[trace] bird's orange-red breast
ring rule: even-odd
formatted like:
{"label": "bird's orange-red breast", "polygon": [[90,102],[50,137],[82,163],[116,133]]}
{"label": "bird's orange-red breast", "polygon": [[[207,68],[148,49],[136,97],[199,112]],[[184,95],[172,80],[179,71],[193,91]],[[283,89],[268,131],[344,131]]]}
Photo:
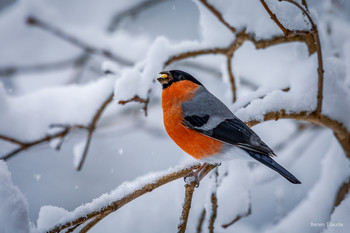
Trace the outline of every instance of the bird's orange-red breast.
{"label": "bird's orange-red breast", "polygon": [[187,153],[192,156],[196,159],[200,159],[204,157],[210,156],[217,153],[221,151],[223,143],[219,141],[206,136],[186,127],[180,123],[184,121],[183,115],[183,111],[181,104],[191,99],[195,94],[199,85],[187,80],[182,81],[174,83],[170,86],[162,91],[162,101],[163,115],[164,125],[166,130],[169,135],[177,145]]}

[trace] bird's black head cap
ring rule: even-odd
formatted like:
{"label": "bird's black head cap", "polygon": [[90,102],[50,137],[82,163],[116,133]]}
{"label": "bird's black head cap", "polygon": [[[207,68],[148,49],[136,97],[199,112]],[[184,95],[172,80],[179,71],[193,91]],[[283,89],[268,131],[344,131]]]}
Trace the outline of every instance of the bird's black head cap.
{"label": "bird's black head cap", "polygon": [[179,70],[172,70],[168,71],[163,71],[159,73],[161,74],[160,76],[157,80],[162,84],[163,88],[164,89],[168,87],[173,83],[181,81],[186,80],[190,81],[199,85],[203,85],[200,82],[191,75],[189,73]]}

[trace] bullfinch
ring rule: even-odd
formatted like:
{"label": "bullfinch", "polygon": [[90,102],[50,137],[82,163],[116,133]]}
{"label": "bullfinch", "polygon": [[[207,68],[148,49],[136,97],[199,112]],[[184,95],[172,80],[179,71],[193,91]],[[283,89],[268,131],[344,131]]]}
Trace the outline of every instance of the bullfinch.
{"label": "bullfinch", "polygon": [[271,158],[276,155],[260,138],[257,134],[238,118],[217,98],[212,94],[196,79],[192,75],[180,70],[161,71],[158,80],[162,86],[162,104],[164,125],[168,134],[179,147],[194,158],[205,163],[198,170],[209,164],[219,164],[224,161],[231,160],[235,158],[252,158],[258,161],[279,173],[290,182],[296,184],[302,183],[288,171]]}

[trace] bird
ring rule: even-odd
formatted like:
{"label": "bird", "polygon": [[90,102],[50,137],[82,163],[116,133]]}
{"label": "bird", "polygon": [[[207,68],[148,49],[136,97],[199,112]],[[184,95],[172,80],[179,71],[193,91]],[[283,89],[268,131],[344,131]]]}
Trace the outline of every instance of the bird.
{"label": "bird", "polygon": [[163,119],[165,130],[173,141],[184,151],[203,164],[196,172],[190,174],[196,178],[197,186],[199,185],[198,174],[209,164],[219,165],[223,162],[239,158],[257,161],[272,169],[281,175],[290,182],[297,185],[301,183],[296,177],[275,161],[272,157],[276,156],[272,149],[265,144],[255,132],[231,112],[227,106],[205,88],[201,82],[200,82],[190,74],[181,70],[160,71],[160,75],[157,79],[162,86],[162,99]]}

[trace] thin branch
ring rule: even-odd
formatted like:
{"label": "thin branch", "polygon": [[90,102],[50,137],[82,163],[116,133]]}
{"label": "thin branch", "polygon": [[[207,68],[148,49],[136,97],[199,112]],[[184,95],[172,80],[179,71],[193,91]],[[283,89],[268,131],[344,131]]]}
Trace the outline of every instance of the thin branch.
{"label": "thin branch", "polygon": [[306,44],[308,48],[309,54],[310,55],[316,52],[316,46],[314,38],[312,34],[308,33],[309,34],[302,34],[304,35],[296,34],[289,34],[289,36],[275,36],[269,39],[265,39],[257,40],[250,34],[248,34],[249,38],[246,39],[249,40],[255,45],[256,49],[264,49],[271,46],[278,45],[283,43],[296,42],[302,42]]}
{"label": "thin branch", "polygon": [[207,0],[199,0],[203,5],[207,7],[207,9],[211,11],[218,19],[221,23],[222,23],[233,33],[237,32],[236,31],[236,29],[229,24],[229,23],[225,21],[221,13],[212,5],[207,2]]}
{"label": "thin branch", "polygon": [[288,2],[294,5],[300,9],[308,19],[312,26],[312,28],[317,28],[316,24],[313,21],[310,15],[305,8],[304,8],[298,3],[292,0],[278,0],[281,2],[283,1]]}
{"label": "thin branch", "polygon": [[251,204],[249,204],[249,207],[246,213],[238,215],[237,217],[230,222],[221,226],[224,228],[226,228],[232,225],[241,219],[245,217],[248,217],[251,213]]}
{"label": "thin branch", "polygon": [[232,70],[232,61],[235,51],[243,45],[243,44],[248,38],[249,37],[247,33],[244,30],[236,34],[236,38],[234,41],[227,49],[226,55],[227,59],[227,67],[229,78],[231,85],[231,87],[233,99],[232,101],[234,102],[237,100],[236,87],[235,79]]}
{"label": "thin branch", "polygon": [[94,116],[88,128],[88,135],[87,140],[82,157],[77,168],[78,171],[80,171],[84,162],[86,158],[87,154],[93,134],[96,128],[97,123],[101,116],[103,112],[109,103],[112,102],[113,98],[113,93],[108,96],[108,97],[103,103],[98,110]]}
{"label": "thin branch", "polygon": [[306,0],[301,0],[301,4],[304,6],[307,11],[308,11],[308,6]]}
{"label": "thin branch", "polygon": [[202,231],[202,227],[205,219],[206,211],[204,207],[202,211],[203,212],[201,212],[197,227],[197,233],[201,233]]}
{"label": "thin branch", "polygon": [[29,16],[27,19],[27,24],[31,25],[36,26],[46,31],[51,33],[56,36],[82,49],[86,52],[92,54],[98,55],[114,61],[123,65],[130,66],[134,63],[120,56],[115,54],[108,50],[94,47],[67,33],[42,20],[37,18],[34,16]]}
{"label": "thin branch", "polygon": [[5,155],[1,157],[1,159],[6,160],[10,159],[11,158],[15,155],[22,151],[27,149],[45,142],[48,142],[55,138],[62,138],[66,136],[69,133],[70,129],[71,128],[67,128],[57,133],[50,135],[48,135],[44,137],[37,140],[32,141],[28,142],[23,142],[16,139],[12,138],[2,135],[0,135],[0,139],[10,142],[20,145],[20,147]]}
{"label": "thin branch", "polygon": [[14,138],[11,138],[4,135],[0,135],[0,139],[1,139],[8,142],[19,145],[20,146],[24,146],[22,147],[26,146],[27,143],[25,143]]}
{"label": "thin branch", "polygon": [[227,48],[208,48],[210,49],[205,49],[193,51],[185,52],[171,57],[164,63],[164,67],[165,67],[177,61],[178,61],[189,58],[194,57],[201,55],[216,54],[224,54],[224,56],[227,52]]}
{"label": "thin branch", "polygon": [[91,219],[95,218],[102,215],[102,218],[106,217],[109,214],[116,211],[122,207],[126,204],[143,195],[154,190],[163,185],[183,177],[193,170],[199,168],[199,165],[193,165],[193,166],[186,168],[180,170],[169,174],[167,174],[156,180],[150,183],[144,185],[138,189],[127,195],[114,201],[98,210],[94,211],[82,216],[78,217],[75,219],[62,224],[60,224],[47,231],[49,233],[55,233],[79,224],[85,223]]}
{"label": "thin branch", "polygon": [[99,222],[105,217],[114,211],[110,210],[102,214],[95,217],[96,218],[92,220],[87,224],[80,230],[80,233],[85,233],[87,232],[94,226]]}
{"label": "thin branch", "polygon": [[272,12],[264,0],[260,0],[261,3],[267,12],[270,16],[271,18],[283,32],[287,37],[291,32],[289,29],[285,28],[283,24],[278,20],[276,15]]}
{"label": "thin branch", "polygon": [[185,187],[185,199],[184,201],[182,213],[180,218],[180,222],[178,226],[178,233],[185,233],[188,219],[189,214],[191,206],[193,194],[194,190],[196,186],[196,182],[194,181],[189,184],[186,184]]}
{"label": "thin branch", "polygon": [[82,54],[77,57],[68,59],[66,60],[49,63],[43,64],[30,65],[16,66],[16,65],[4,67],[0,67],[0,76],[9,76],[20,73],[25,73],[44,72],[48,72],[48,71],[64,69],[71,66],[76,66],[81,63],[85,59],[86,55]]}
{"label": "thin branch", "polygon": [[[120,100],[118,103],[122,105],[124,105],[131,102],[136,102],[143,103],[144,105],[143,109],[146,117],[148,113],[148,111],[149,97],[146,99],[141,98],[137,95],[134,96],[134,97],[128,100]],[[149,92],[150,94],[150,91]]]}
{"label": "thin branch", "polygon": [[73,69],[74,70],[73,73],[67,82],[68,83],[77,83],[81,80],[83,73],[86,68],[86,64],[91,60],[91,54],[85,53],[84,54],[83,52],[81,61],[78,63],[74,64]]}
{"label": "thin branch", "polygon": [[209,231],[210,233],[214,233],[214,225],[217,215],[217,209],[218,207],[216,193],[212,193],[211,198],[211,202],[212,206],[211,207],[212,211],[209,222]]}
{"label": "thin branch", "polygon": [[[182,214],[180,218],[180,222],[178,226],[178,232],[184,233],[186,229],[188,218],[189,213],[191,206],[192,198],[194,190],[194,189],[198,184],[196,180],[195,180],[190,183],[191,184],[186,184],[185,187],[186,191],[185,192],[185,199],[183,207]],[[199,174],[194,171],[189,172],[187,175],[191,175],[194,174],[198,175],[198,182],[202,180],[210,171],[214,169],[218,165],[206,164],[206,163],[202,165],[197,169],[200,169]]]}
{"label": "thin branch", "polygon": [[350,189],[350,176],[347,181],[343,183],[341,187],[339,189],[337,193],[337,194],[334,205],[333,209],[332,213],[336,207],[341,204],[341,203],[345,198],[348,193],[349,193]]}
{"label": "thin branch", "polygon": [[76,228],[77,228],[82,224],[77,224],[77,225],[68,229],[65,233],[69,233],[74,232]]}
{"label": "thin branch", "polygon": [[136,5],[121,12],[119,12],[114,16],[113,16],[111,21],[109,25],[107,30],[111,32],[115,31],[119,25],[121,21],[125,18],[129,16],[134,17],[139,14],[143,12],[147,9],[152,7],[158,4],[163,2],[163,0],[146,0]]}

